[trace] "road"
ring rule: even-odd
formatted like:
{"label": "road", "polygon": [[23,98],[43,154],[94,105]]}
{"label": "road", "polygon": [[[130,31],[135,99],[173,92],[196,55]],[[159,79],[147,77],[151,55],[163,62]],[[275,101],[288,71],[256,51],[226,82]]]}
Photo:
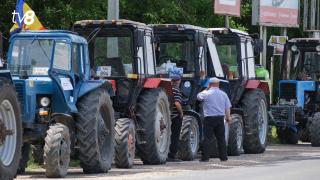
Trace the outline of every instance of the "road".
{"label": "road", "polygon": [[[276,145],[268,146],[267,151],[262,154],[243,154],[240,156],[229,157],[229,162],[221,162],[217,159],[212,159],[206,163],[201,163],[197,160],[189,162],[175,163],[168,163],[164,165],[142,165],[141,161],[137,160],[134,167],[131,169],[119,169],[113,168],[106,174],[82,174],[81,168],[73,168],[69,170],[69,174],[65,180],[72,179],[113,179],[117,180],[124,179],[149,179],[185,179],[204,179],[243,180],[255,180],[259,179],[268,180],[279,180],[283,179],[298,180],[304,179],[307,180],[320,179],[320,148],[311,147],[309,144],[300,144],[298,145]],[[37,170],[28,171],[26,175],[18,176],[18,179],[31,179],[29,178],[45,179],[44,173],[44,169],[35,169]]]}

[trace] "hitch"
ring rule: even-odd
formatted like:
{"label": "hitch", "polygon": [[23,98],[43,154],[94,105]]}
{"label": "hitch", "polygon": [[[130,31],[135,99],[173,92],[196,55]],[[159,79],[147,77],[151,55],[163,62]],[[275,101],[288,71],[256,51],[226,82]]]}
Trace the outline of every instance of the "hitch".
{"label": "hitch", "polygon": [[11,130],[6,129],[5,125],[1,119],[0,121],[0,145],[2,145],[5,140],[6,136],[11,135],[13,135],[13,131]]}

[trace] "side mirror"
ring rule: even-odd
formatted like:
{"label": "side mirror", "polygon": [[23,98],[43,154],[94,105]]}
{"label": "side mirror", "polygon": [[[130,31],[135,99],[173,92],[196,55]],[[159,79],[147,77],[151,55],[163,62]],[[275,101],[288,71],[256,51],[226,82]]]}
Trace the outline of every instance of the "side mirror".
{"label": "side mirror", "polygon": [[263,50],[263,40],[261,39],[255,39],[254,42],[254,46],[253,44],[254,48],[254,53],[257,54],[261,53]]}

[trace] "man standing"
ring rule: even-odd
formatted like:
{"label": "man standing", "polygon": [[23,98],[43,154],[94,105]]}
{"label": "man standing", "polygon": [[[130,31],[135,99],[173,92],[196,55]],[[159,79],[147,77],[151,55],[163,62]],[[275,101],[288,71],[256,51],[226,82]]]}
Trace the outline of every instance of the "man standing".
{"label": "man standing", "polygon": [[171,134],[172,132],[171,137],[170,152],[169,152],[167,161],[172,162],[181,162],[181,160],[176,157],[179,145],[179,140],[182,123],[183,118],[182,99],[182,95],[180,91],[181,75],[179,72],[174,71],[170,76],[170,77],[172,81],[172,88],[174,97],[173,102],[173,110],[172,114],[173,118],[172,117]]}
{"label": "man standing", "polygon": [[219,79],[214,77],[215,78],[210,78],[209,83],[209,87],[205,90],[201,92],[197,95],[197,99],[203,102],[204,120],[204,139],[202,151],[202,157],[200,161],[205,162],[209,162],[209,151],[210,141],[211,143],[214,135],[216,136],[219,153],[219,157],[221,161],[228,161],[227,155],[227,151],[225,137],[224,117],[229,124],[231,121],[230,111],[231,105],[230,101],[226,93],[219,89],[219,85],[220,81]]}

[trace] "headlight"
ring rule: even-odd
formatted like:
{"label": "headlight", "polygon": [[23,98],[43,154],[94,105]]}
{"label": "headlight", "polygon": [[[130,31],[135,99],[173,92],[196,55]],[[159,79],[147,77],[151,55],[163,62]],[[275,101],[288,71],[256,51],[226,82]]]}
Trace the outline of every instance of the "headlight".
{"label": "headlight", "polygon": [[291,50],[294,52],[298,50],[296,49],[298,49],[296,45],[292,45],[291,48]]}
{"label": "headlight", "polygon": [[45,107],[49,106],[50,102],[50,99],[47,97],[42,97],[40,101],[40,104],[44,107]]}
{"label": "headlight", "polygon": [[320,45],[319,45],[317,46],[316,47],[316,51],[320,52]]}

